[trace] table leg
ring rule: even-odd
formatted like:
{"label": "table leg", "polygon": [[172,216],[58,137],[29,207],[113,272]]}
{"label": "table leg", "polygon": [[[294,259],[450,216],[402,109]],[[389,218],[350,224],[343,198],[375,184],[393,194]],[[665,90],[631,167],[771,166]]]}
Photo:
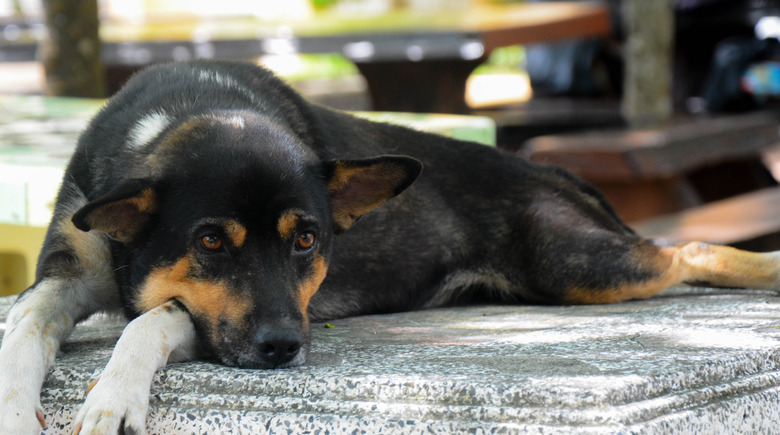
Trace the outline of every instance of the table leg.
{"label": "table leg", "polygon": [[373,103],[374,110],[383,111],[396,111],[426,113],[469,113],[465,100],[466,81],[473,70],[482,63],[482,59],[472,60],[452,60],[424,60],[419,62],[401,61],[385,61],[365,63],[357,63],[357,67],[366,80]]}

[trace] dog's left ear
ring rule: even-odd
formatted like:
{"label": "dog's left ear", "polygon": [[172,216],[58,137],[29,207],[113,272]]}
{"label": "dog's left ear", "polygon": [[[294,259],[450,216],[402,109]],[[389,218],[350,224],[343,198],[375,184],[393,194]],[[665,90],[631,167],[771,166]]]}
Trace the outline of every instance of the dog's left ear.
{"label": "dog's left ear", "polygon": [[337,231],[343,231],[349,229],[360,217],[405,190],[421,173],[423,165],[419,160],[405,156],[382,156],[374,158],[359,160],[340,160],[326,163],[326,167],[328,179],[328,190],[331,201],[333,216]]}
{"label": "dog's left ear", "polygon": [[150,180],[139,180],[133,179],[119,186],[107,194],[92,201],[84,206],[73,215],[72,221],[77,228],[83,231],[98,230],[106,233],[113,238],[124,243],[130,243],[139,232],[143,229],[157,209],[157,202],[156,193]]}

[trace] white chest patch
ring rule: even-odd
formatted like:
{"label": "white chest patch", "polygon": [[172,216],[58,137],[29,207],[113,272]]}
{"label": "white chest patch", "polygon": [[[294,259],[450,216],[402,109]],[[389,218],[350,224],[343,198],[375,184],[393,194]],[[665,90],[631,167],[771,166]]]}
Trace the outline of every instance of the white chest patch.
{"label": "white chest patch", "polygon": [[140,148],[146,145],[153,140],[169,126],[172,120],[164,111],[155,111],[141,118],[130,130],[127,143],[130,148]]}

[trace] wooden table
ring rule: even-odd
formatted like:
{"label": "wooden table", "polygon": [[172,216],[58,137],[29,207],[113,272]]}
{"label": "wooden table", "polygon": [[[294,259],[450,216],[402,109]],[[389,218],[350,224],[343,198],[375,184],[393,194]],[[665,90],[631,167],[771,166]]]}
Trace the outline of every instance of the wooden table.
{"label": "wooden table", "polygon": [[[609,12],[605,4],[573,2],[499,4],[484,4],[480,2],[462,10],[442,12],[425,12],[403,9],[373,17],[346,17],[325,11],[297,21],[275,22],[253,17],[208,18],[198,17],[152,18],[140,24],[124,22],[103,22],[101,26],[102,57],[106,66],[136,69],[151,63],[197,57],[250,58],[268,54],[316,53],[341,53],[356,63],[367,81],[376,110],[464,113],[468,110],[464,100],[465,81],[469,75],[496,47],[568,38],[604,35],[610,31]],[[0,60],[34,60],[38,32],[34,23],[0,23]]]}

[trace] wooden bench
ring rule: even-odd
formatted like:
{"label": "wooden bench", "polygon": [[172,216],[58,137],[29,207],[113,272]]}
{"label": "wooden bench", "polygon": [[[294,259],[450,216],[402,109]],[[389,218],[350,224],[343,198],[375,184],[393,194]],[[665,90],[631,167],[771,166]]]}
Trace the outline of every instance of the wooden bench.
{"label": "wooden bench", "polygon": [[760,251],[780,250],[780,187],[773,187],[759,190],[720,201],[714,202],[684,211],[647,220],[632,225],[637,232],[645,237],[675,240],[690,240],[729,245]]}

